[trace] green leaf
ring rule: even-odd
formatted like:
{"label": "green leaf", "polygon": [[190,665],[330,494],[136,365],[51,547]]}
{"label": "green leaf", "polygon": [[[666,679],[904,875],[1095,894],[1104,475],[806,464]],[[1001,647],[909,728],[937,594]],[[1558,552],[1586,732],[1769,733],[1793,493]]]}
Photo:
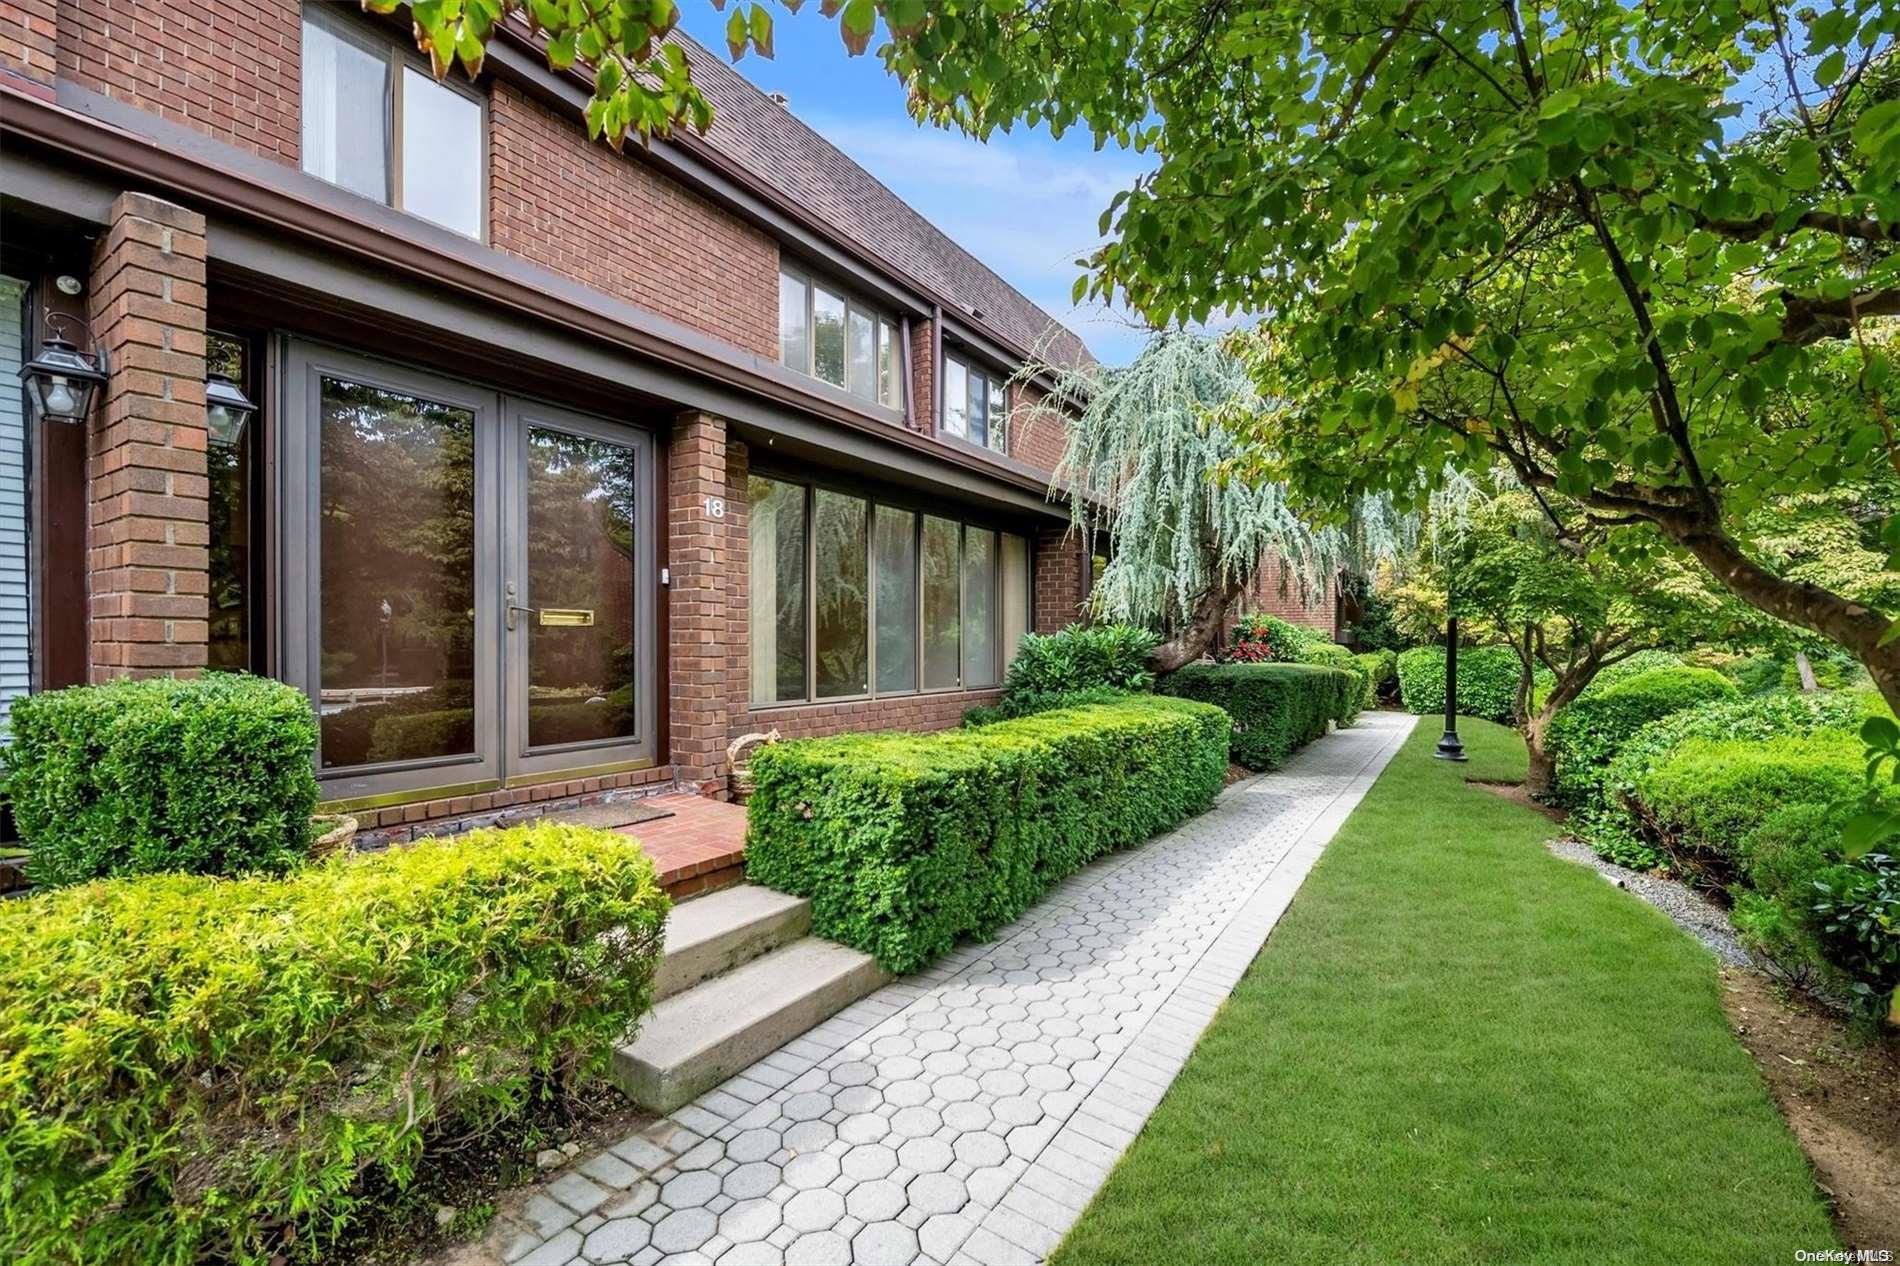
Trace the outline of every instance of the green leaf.
{"label": "green leaf", "polygon": [[730,56],[735,62],[743,58],[750,41],[750,29],[742,7],[735,7],[727,20],[725,33]]}
{"label": "green leaf", "polygon": [[1900,811],[1877,809],[1857,814],[1842,829],[1842,855],[1849,861],[1855,860],[1873,850],[1875,846],[1900,836]]}
{"label": "green leaf", "polygon": [[1822,59],[1815,71],[1815,80],[1819,86],[1825,88],[1833,86],[1840,78],[1845,68],[1845,51],[1837,49]]}

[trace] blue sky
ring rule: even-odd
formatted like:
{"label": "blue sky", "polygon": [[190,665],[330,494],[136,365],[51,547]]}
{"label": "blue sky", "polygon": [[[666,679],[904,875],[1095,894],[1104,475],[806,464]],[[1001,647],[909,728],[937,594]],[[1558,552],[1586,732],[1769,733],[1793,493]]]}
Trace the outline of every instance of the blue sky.
{"label": "blue sky", "polygon": [[[794,14],[774,7],[776,59],[767,61],[749,52],[736,68],[764,91],[786,93],[793,113],[828,138],[955,240],[1083,338],[1098,358],[1113,365],[1131,361],[1145,339],[1125,315],[1094,306],[1078,310],[1070,305],[1076,258],[1099,244],[1098,218],[1113,196],[1152,164],[1148,157],[1110,148],[1097,153],[1087,134],[1075,131],[1056,142],[1043,130],[1017,129],[984,145],[956,133],[920,128],[906,114],[903,90],[872,53],[853,58],[844,49],[835,19],[824,19],[815,3]],[[683,27],[718,56],[725,56],[724,16],[707,4],[682,4]]]}

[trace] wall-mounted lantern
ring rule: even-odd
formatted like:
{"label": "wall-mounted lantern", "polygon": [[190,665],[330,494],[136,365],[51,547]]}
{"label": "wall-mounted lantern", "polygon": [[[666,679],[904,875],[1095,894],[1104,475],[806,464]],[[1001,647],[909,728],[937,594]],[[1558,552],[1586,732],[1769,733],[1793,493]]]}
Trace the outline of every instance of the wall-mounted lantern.
{"label": "wall-mounted lantern", "polygon": [[19,375],[28,388],[35,412],[44,422],[83,423],[90,415],[97,389],[108,378],[109,366],[105,349],[97,346],[91,354],[82,353],[58,328],[76,319],[66,314],[48,312],[45,317],[46,331],[38,355],[21,367]]}
{"label": "wall-mounted lantern", "polygon": [[207,374],[206,397],[208,439],[211,444],[235,448],[241,441],[245,426],[258,407],[243,392],[231,377],[216,371]]}

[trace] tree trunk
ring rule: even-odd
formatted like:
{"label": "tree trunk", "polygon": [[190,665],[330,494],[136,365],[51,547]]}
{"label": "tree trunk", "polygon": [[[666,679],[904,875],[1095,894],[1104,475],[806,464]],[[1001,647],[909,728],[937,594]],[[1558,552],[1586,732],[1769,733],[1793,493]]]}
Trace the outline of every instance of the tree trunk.
{"label": "tree trunk", "polygon": [[1149,654],[1148,663],[1157,676],[1163,676],[1204,657],[1214,645],[1232,604],[1244,589],[1244,580],[1230,579],[1203,592],[1196,601],[1185,624],[1177,630],[1174,637],[1158,646]]}
{"label": "tree trunk", "polygon": [[1810,661],[1804,651],[1797,651],[1795,657],[1795,665],[1797,670],[1801,691],[1805,693],[1813,693],[1819,690],[1819,686]]}
{"label": "tree trunk", "polygon": [[1888,705],[1900,711],[1900,638],[1881,644],[1893,621],[1874,609],[1807,582],[1791,581],[1775,575],[1748,558],[1730,537],[1699,515],[1688,511],[1667,511],[1653,517],[1666,536],[1689,551],[1726,587],[1756,608],[1828,638],[1850,652],[1866,667]]}
{"label": "tree trunk", "polygon": [[1533,799],[1544,800],[1550,796],[1554,782],[1554,762],[1547,749],[1546,738],[1547,725],[1538,717],[1526,727],[1527,763],[1526,790]]}

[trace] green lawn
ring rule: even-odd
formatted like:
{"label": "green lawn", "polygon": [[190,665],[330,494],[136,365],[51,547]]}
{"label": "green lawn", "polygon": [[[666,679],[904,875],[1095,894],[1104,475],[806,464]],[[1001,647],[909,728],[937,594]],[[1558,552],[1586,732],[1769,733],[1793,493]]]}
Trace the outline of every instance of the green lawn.
{"label": "green lawn", "polygon": [[1152,1119],[1054,1258],[1057,1264],[1374,1262],[1779,1263],[1838,1242],[1803,1156],[1722,1017],[1713,959],[1659,914],[1541,847],[1554,828],[1540,816],[1462,783],[1465,778],[1522,778],[1523,748],[1513,731],[1473,720],[1460,725],[1473,759],[1462,768],[1430,758],[1441,727],[1426,717],[1331,845]]}

